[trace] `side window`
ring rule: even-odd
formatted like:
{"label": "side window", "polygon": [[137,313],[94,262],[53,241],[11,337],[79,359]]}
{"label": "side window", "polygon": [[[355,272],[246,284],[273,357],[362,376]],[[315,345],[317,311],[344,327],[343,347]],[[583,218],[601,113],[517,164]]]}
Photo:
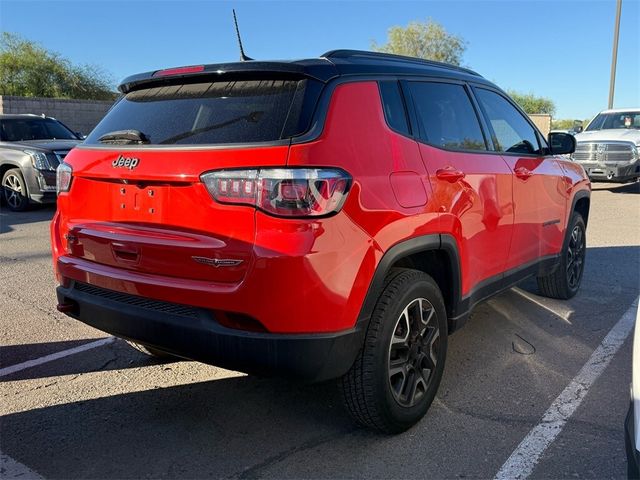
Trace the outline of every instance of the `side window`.
{"label": "side window", "polygon": [[475,89],[476,96],[490,123],[494,134],[494,142],[498,151],[522,154],[538,154],[542,153],[535,130],[517,109],[503,97],[495,92],[480,88]]}
{"label": "side window", "polygon": [[469,97],[464,87],[457,84],[430,82],[409,82],[409,86],[418,119],[422,129],[420,136],[427,143],[444,148],[466,150],[487,150],[485,142],[477,116]]}
{"label": "side window", "polygon": [[385,116],[387,124],[393,129],[405,135],[410,135],[410,133],[405,108],[399,87],[398,82],[394,81],[383,81],[379,82],[382,102]]}

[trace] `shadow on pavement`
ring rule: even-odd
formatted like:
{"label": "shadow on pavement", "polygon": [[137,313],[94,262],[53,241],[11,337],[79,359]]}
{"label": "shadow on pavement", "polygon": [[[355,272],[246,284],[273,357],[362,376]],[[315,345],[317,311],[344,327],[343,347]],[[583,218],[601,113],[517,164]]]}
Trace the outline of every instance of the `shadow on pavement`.
{"label": "shadow on pavement", "polygon": [[613,193],[620,193],[624,194],[633,193],[637,194],[640,193],[640,182],[631,182],[633,183],[619,184],[613,184],[609,183],[605,184],[592,183],[592,190],[596,191],[601,190],[609,191]]}
{"label": "shadow on pavement", "polygon": [[[75,340],[53,342],[0,346],[0,363],[3,368],[18,364],[27,361],[80,346],[89,343],[96,339],[81,339]],[[13,378],[17,380],[22,378]]]}
{"label": "shadow on pavement", "polygon": [[[434,406],[419,425],[401,436],[387,437],[356,428],[343,409],[338,391],[332,383],[306,386],[275,379],[262,379],[244,376],[160,388],[145,384],[146,390],[101,396],[98,384],[88,399],[78,400],[78,393],[57,391],[53,405],[6,415],[1,419],[3,452],[47,478],[135,478],[146,477],[189,478],[215,477],[254,478],[264,476],[362,477],[367,462],[378,464],[377,476],[451,477],[491,475],[563,388],[637,295],[639,285],[640,247],[589,248],[583,291],[566,304],[573,312],[570,322],[563,322],[510,290],[477,308],[467,326],[452,336],[444,379]],[[74,360],[52,364],[49,376],[86,372]],[[478,442],[486,442],[491,453],[483,465],[477,463]],[[512,342],[520,335],[534,349],[519,352]],[[621,433],[598,430],[609,441],[624,443]],[[619,295],[601,303],[603,288],[608,292],[619,287]],[[140,389],[141,376],[129,379],[131,389]],[[486,439],[470,438],[470,432],[483,431]],[[415,471],[416,454],[421,458],[422,470]],[[522,286],[531,291],[531,281]],[[294,472],[280,470],[288,465]],[[451,454],[443,459],[443,451]]]}
{"label": "shadow on pavement", "polygon": [[[47,478],[152,478],[156,477],[181,478],[227,477],[270,459],[278,460],[284,451],[311,448],[356,429],[343,412],[336,390],[322,385],[302,387],[276,380],[266,380],[249,377],[237,377],[67,403],[2,417],[3,452]],[[251,469],[244,476],[251,476]]]}
{"label": "shadow on pavement", "polygon": [[0,209],[0,234],[7,233],[13,231],[16,225],[47,221],[51,221],[56,211],[56,205],[54,204],[37,207],[32,207],[32,209],[22,212],[12,212],[4,206]]}
{"label": "shadow on pavement", "polygon": [[[167,364],[184,361],[180,359],[160,359],[142,353],[127,345],[124,341],[116,339],[115,342],[80,352],[40,365],[28,368],[0,378],[0,383],[5,382],[90,373],[100,371],[122,370],[153,365]],[[89,338],[77,340],[5,346],[0,347],[0,365],[4,368],[38,358],[91,343],[102,338]]]}

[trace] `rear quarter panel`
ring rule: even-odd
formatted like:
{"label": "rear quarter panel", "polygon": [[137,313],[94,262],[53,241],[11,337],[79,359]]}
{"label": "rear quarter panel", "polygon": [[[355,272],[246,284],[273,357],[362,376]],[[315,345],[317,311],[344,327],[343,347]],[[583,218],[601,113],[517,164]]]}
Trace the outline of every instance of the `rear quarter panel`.
{"label": "rear quarter panel", "polygon": [[565,223],[565,231],[572,213],[571,209],[575,206],[575,201],[577,197],[586,194],[590,197],[591,189],[591,182],[583,167],[579,164],[570,160],[558,157],[557,161],[564,173],[563,178],[567,193],[567,215]]}
{"label": "rear quarter panel", "polygon": [[[328,231],[324,237],[315,237],[309,251],[315,252],[305,259],[314,274],[310,277],[312,285],[320,278],[331,291],[328,304],[339,305],[330,299],[341,298],[343,323],[353,325],[359,313],[377,266],[384,253],[397,243],[418,236],[437,232],[439,227],[438,213],[434,203],[432,187],[416,142],[391,130],[386,124],[377,81],[357,81],[338,85],[333,92],[322,133],[316,141],[291,146],[287,166],[317,166],[342,168],[350,174],[353,181],[347,201],[339,215],[350,219],[344,224],[353,225],[359,232],[337,236]],[[262,222],[257,231],[258,238],[268,235],[285,233],[279,224],[274,223],[271,231],[261,228],[266,224]]]}

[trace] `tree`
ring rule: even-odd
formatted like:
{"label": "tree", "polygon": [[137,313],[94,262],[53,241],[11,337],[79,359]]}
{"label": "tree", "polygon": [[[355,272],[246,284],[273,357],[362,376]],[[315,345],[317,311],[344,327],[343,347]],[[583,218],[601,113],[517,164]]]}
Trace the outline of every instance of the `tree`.
{"label": "tree", "polygon": [[569,130],[579,126],[586,127],[590,120],[590,119],[581,120],[579,119],[561,119],[557,120],[552,120],[552,129],[557,130]]}
{"label": "tree", "polygon": [[429,18],[426,22],[414,21],[409,23],[407,27],[395,26],[388,29],[388,43],[379,46],[374,40],[371,44],[372,50],[382,52],[402,55],[443,62],[455,65],[460,65],[466,48],[466,42],[462,37],[447,33],[442,25]]}
{"label": "tree", "polygon": [[542,97],[538,97],[531,93],[525,94],[520,93],[513,90],[509,90],[508,93],[515,102],[528,114],[546,114],[553,115],[555,112],[555,103],[550,99]]}
{"label": "tree", "polygon": [[38,44],[24,39],[14,34],[3,32],[0,38],[0,94],[7,95],[105,100],[112,100],[117,96],[112,87],[112,81],[99,67],[88,65],[74,65],[67,59],[54,52],[49,51]]}

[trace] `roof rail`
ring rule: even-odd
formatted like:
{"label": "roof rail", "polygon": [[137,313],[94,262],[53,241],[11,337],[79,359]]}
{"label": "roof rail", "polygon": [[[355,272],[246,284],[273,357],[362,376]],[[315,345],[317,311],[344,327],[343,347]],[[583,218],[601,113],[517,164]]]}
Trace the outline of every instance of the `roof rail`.
{"label": "roof rail", "polygon": [[481,75],[472,70],[447,63],[406,56],[379,52],[375,52],[359,50],[340,49],[338,50],[331,50],[321,55],[321,57],[328,58],[339,58],[362,57],[376,59],[376,58],[380,59],[403,62],[407,62],[444,68],[463,72],[480,77]]}

